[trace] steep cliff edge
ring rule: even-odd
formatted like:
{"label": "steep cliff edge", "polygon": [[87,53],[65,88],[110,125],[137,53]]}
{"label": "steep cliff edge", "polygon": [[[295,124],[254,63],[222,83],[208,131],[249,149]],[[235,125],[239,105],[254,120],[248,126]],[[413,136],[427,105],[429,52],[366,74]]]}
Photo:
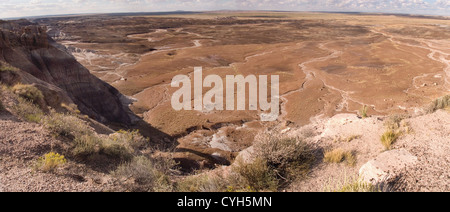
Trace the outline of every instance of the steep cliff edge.
{"label": "steep cliff edge", "polygon": [[[49,105],[61,102],[73,101],[81,112],[95,119],[104,123],[118,123],[128,125],[132,124],[135,117],[123,101],[124,97],[118,90],[89,73],[87,69],[77,62],[73,56],[66,52],[64,48],[58,44],[47,35],[46,28],[25,20],[20,20],[16,21],[0,21],[0,61],[6,62],[17,69],[23,83],[35,83],[41,90],[45,90],[52,95],[46,100]],[[58,100],[53,100],[56,95]]]}

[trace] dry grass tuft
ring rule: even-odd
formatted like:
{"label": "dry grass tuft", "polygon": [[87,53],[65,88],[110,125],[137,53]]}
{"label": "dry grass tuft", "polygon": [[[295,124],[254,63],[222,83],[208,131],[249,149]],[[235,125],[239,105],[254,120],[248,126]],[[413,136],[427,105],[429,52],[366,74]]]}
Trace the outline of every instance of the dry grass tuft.
{"label": "dry grass tuft", "polygon": [[326,184],[324,191],[327,192],[381,192],[381,190],[375,186],[369,183],[364,182],[358,178],[356,177],[349,178],[346,175],[342,182],[332,182],[332,180],[331,179],[327,186]]}
{"label": "dry grass tuft", "polygon": [[450,95],[446,95],[446,96],[439,98],[433,101],[425,110],[428,113],[433,113],[437,111],[438,110],[442,109],[446,109],[450,108]]}
{"label": "dry grass tuft", "polygon": [[332,149],[334,150],[329,150],[324,153],[324,161],[328,163],[341,163],[345,161],[349,166],[355,166],[357,161],[355,153],[351,151],[347,151],[340,149]]}
{"label": "dry grass tuft", "polygon": [[367,113],[368,109],[367,105],[364,105],[359,111],[359,115],[363,118],[367,118],[369,117]]}
{"label": "dry grass tuft", "polygon": [[381,142],[385,148],[387,150],[389,150],[393,147],[391,147],[397,140],[400,137],[401,133],[393,131],[394,130],[387,130],[381,137]]}

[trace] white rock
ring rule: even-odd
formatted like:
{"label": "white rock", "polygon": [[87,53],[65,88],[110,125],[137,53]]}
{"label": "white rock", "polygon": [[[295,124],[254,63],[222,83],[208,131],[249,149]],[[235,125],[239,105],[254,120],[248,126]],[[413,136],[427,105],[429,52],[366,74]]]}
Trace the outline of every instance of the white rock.
{"label": "white rock", "polygon": [[240,160],[244,163],[251,163],[255,160],[254,153],[254,147],[252,146],[248,148],[243,150],[240,152],[239,153],[236,158],[236,161]]}
{"label": "white rock", "polygon": [[363,165],[359,171],[360,178],[365,182],[370,183],[377,186],[383,187],[392,181],[396,179],[403,170],[416,164],[418,159],[413,155],[403,148],[398,150],[393,150],[384,152],[379,155],[374,159]]}

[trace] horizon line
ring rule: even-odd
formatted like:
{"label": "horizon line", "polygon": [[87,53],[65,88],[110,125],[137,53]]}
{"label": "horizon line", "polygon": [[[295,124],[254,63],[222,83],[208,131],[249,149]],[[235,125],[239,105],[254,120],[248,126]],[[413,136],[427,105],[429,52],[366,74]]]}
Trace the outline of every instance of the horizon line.
{"label": "horizon line", "polygon": [[84,16],[107,15],[122,15],[126,16],[127,14],[134,15],[143,14],[150,15],[156,15],[185,14],[205,13],[224,12],[269,12],[292,13],[333,13],[338,14],[361,15],[388,15],[407,16],[411,17],[432,18],[441,18],[446,20],[450,19],[450,15],[436,15],[426,14],[412,13],[390,12],[384,12],[350,11],[313,11],[302,11],[280,10],[242,10],[226,9],[221,10],[215,10],[193,11],[178,10],[166,11],[160,11],[138,12],[124,12],[86,13],[50,14],[46,15],[24,16],[12,17],[0,18],[0,20],[9,20],[32,19],[44,18],[61,17]]}

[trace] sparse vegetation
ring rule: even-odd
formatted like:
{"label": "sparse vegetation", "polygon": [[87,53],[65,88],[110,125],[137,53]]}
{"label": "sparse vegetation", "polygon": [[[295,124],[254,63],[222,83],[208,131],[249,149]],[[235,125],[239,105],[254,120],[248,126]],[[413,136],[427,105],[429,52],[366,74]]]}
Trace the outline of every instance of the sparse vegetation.
{"label": "sparse vegetation", "polygon": [[16,70],[15,68],[3,62],[0,62],[0,72],[15,72]]}
{"label": "sparse vegetation", "polygon": [[70,104],[68,105],[64,103],[63,104],[62,102],[61,107],[67,110],[70,114],[79,115],[81,114],[81,111],[79,111],[78,106],[74,104]]}
{"label": "sparse vegetation", "polygon": [[121,144],[128,147],[131,151],[135,151],[135,152],[146,148],[149,147],[150,141],[149,139],[144,137],[140,134],[138,130],[129,131],[119,130],[117,133],[110,135],[109,139],[113,141]]}
{"label": "sparse vegetation", "polygon": [[354,140],[360,139],[362,136],[363,135],[354,135],[347,137],[345,140],[345,142],[349,143],[350,142]]}
{"label": "sparse vegetation", "polygon": [[[118,167],[112,174],[117,178],[122,180],[125,186],[127,186],[130,190],[135,191],[141,191],[158,192],[171,191],[173,190],[173,186],[169,179],[168,175],[170,171],[176,164],[172,160],[150,159],[143,156],[137,156],[131,161],[123,164]],[[133,183],[127,183],[127,179],[132,179]]]}
{"label": "sparse vegetation", "polygon": [[313,147],[302,139],[285,137],[278,135],[269,134],[264,136],[254,145],[256,157],[266,161],[268,166],[275,172],[278,179],[282,181],[287,182],[306,176],[309,171],[311,165],[315,158],[314,149]]}
{"label": "sparse vegetation", "polygon": [[399,137],[400,137],[401,133],[393,131],[394,130],[387,130],[381,137],[381,142],[385,148],[386,150],[390,150],[393,143],[394,144],[396,142]]}
{"label": "sparse vegetation", "polygon": [[44,155],[44,156],[39,158],[36,162],[35,166],[34,167],[35,170],[39,170],[45,172],[49,172],[53,171],[58,167],[66,163],[67,161],[64,156],[57,153],[51,152]]}
{"label": "sparse vegetation", "polygon": [[66,114],[58,113],[52,110],[49,115],[45,116],[43,119],[43,125],[57,136],[62,136],[74,139],[83,135],[88,134],[93,134],[93,130],[87,125],[87,123],[75,116]]}
{"label": "sparse vegetation", "polygon": [[28,85],[20,84],[20,83],[15,85],[11,88],[13,92],[19,96],[32,102],[35,104],[39,104],[44,98],[44,96],[41,91],[34,86],[32,85]]}
{"label": "sparse vegetation", "polygon": [[391,149],[393,144],[397,141],[399,137],[405,133],[409,133],[412,131],[409,125],[405,120],[405,119],[409,117],[406,115],[402,115],[396,114],[388,117],[384,124],[384,125],[386,129],[385,133],[382,135],[380,139],[382,144],[385,148],[385,150],[389,150]]}
{"label": "sparse vegetation", "polygon": [[98,136],[91,134],[83,134],[85,135],[80,135],[74,138],[73,145],[72,154],[76,157],[86,158],[94,154],[99,152],[102,147],[102,141]]}
{"label": "sparse vegetation", "polygon": [[13,106],[12,108],[16,114],[24,120],[30,122],[36,123],[40,123],[44,115],[43,111],[37,106],[28,100],[18,97],[17,99],[18,103]]}
{"label": "sparse vegetation", "polygon": [[176,186],[176,191],[179,192],[220,192],[232,190],[234,191],[235,186],[234,185],[229,185],[227,186],[229,179],[224,179],[219,176],[214,175],[210,175],[202,174],[201,175],[197,175],[189,176],[181,180],[177,181]]}
{"label": "sparse vegetation", "polygon": [[399,114],[395,114],[389,116],[384,123],[386,130],[380,138],[381,142],[385,148],[385,150],[389,150],[393,147],[392,146],[403,134],[412,132],[412,130],[408,122],[404,120],[410,117],[407,115]]}
{"label": "sparse vegetation", "polygon": [[439,98],[435,100],[426,108],[426,112],[429,113],[433,113],[437,111],[438,110],[442,109],[446,109],[450,108],[450,95],[446,95],[446,96]]}
{"label": "sparse vegetation", "polygon": [[408,118],[408,116],[407,115],[399,114],[393,114],[395,115],[390,115],[384,123],[384,126],[389,130],[398,130],[402,127],[408,126],[407,125],[405,121],[404,123],[404,119]]}
{"label": "sparse vegetation", "polygon": [[325,189],[326,192],[381,192],[381,190],[372,184],[364,182],[358,178],[354,177],[350,179],[347,178],[349,177],[344,177],[346,178],[342,181],[344,182],[332,183],[336,185],[327,185]]}
{"label": "sparse vegetation", "polygon": [[276,174],[274,169],[269,166],[267,161],[261,158],[256,158],[256,160],[251,163],[244,163],[241,161],[239,161],[237,166],[232,170],[241,176],[244,182],[251,190],[260,191],[277,191],[279,184]]}
{"label": "sparse vegetation", "polygon": [[[9,86],[1,85],[1,89],[0,90],[3,94],[1,95],[4,95],[9,96],[14,103],[14,105],[10,108],[12,113],[13,113],[25,121],[35,123],[39,123],[44,115],[43,111],[36,105],[31,102],[30,100],[23,98],[17,94],[13,93]],[[5,109],[4,105],[3,105],[0,100],[0,110],[5,110]]]}
{"label": "sparse vegetation", "polygon": [[335,136],[333,142],[337,143],[344,142],[348,143],[354,140],[360,139],[363,136],[361,135],[352,135],[347,137]]}
{"label": "sparse vegetation", "polygon": [[44,126],[57,136],[62,136],[67,138],[73,140],[72,154],[77,157],[85,158],[97,153],[99,153],[125,161],[132,159],[134,153],[136,153],[143,148],[148,147],[149,140],[141,135],[138,131],[124,131],[122,130],[108,136],[103,136],[97,135],[93,129],[84,121],[75,115],[64,114],[51,111],[50,114],[44,117],[42,122]]}
{"label": "sparse vegetation", "polygon": [[364,105],[359,111],[359,115],[363,118],[367,118],[369,117],[367,113],[368,109],[367,105]]}
{"label": "sparse vegetation", "polygon": [[122,161],[127,161],[133,158],[133,151],[129,148],[129,144],[125,143],[121,141],[114,141],[110,139],[101,139],[101,143],[100,145],[101,147],[100,152],[103,154],[108,156],[112,158],[117,158],[121,160]]}
{"label": "sparse vegetation", "polygon": [[334,150],[329,150],[324,153],[324,161],[328,163],[341,163],[345,161],[349,166],[353,166],[356,165],[356,158],[355,154],[351,151],[346,151],[342,149],[332,149]]}

